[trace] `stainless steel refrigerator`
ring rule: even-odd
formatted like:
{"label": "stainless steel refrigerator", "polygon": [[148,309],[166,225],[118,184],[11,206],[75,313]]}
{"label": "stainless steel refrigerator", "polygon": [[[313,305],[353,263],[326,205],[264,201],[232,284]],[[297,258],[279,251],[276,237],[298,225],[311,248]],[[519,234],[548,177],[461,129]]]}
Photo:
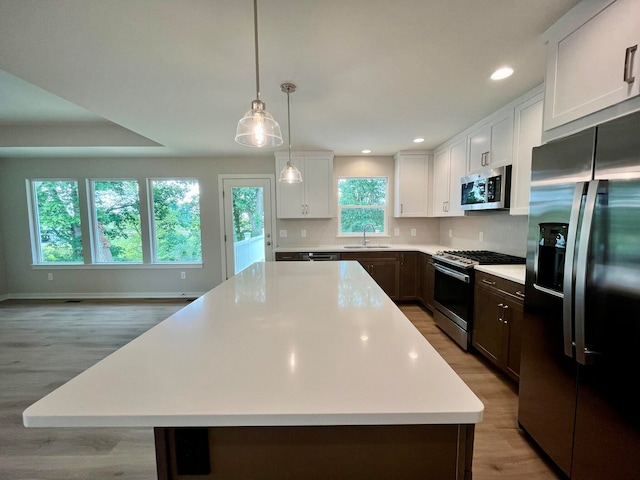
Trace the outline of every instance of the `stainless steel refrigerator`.
{"label": "stainless steel refrigerator", "polygon": [[533,149],[526,277],[518,420],[521,428],[537,443],[566,476],[572,479],[640,479],[640,356],[640,113],[635,113]]}

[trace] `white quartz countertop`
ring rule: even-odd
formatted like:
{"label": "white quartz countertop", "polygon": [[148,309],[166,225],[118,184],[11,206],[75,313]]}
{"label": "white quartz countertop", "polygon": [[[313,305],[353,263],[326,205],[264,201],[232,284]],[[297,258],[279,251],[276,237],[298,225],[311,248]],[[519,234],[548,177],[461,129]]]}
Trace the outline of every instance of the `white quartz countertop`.
{"label": "white quartz countertop", "polygon": [[526,269],[525,265],[479,265],[474,267],[476,270],[495,275],[520,284],[524,286],[525,282]]}
{"label": "white quartz countertop", "polygon": [[482,421],[483,404],[357,262],[270,262],[253,264],[26,409],[22,417],[27,427],[141,427],[417,424],[473,424]]}

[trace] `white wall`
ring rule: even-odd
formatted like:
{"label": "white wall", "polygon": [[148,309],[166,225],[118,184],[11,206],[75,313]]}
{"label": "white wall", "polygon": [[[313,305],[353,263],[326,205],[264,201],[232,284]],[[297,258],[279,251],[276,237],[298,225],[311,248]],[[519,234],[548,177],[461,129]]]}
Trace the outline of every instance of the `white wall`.
{"label": "white wall", "polygon": [[[0,275],[0,296],[4,292],[14,297],[99,296],[144,296],[191,295],[205,292],[222,282],[218,184],[217,175],[223,173],[275,173],[273,155],[256,158],[187,158],[171,159],[165,158],[35,159],[3,159],[0,163],[0,228],[4,242],[4,265],[0,263],[6,273],[6,282],[1,283],[5,275]],[[32,178],[75,178],[82,182],[86,178],[136,178],[141,182],[154,177],[184,177],[197,178],[200,184],[203,263],[201,268],[169,268],[154,266],[123,268],[93,267],[41,269],[32,267],[26,188],[26,180]],[[187,280],[180,280],[180,271],[187,271]],[[53,281],[46,280],[49,272],[53,272]]]}
{"label": "white wall", "polygon": [[[0,300],[9,296],[19,298],[46,298],[156,296],[191,295],[205,292],[222,282],[219,209],[218,174],[275,173],[275,158],[270,154],[255,158],[183,158],[17,159],[0,159]],[[199,179],[201,192],[201,213],[203,264],[201,268],[168,268],[156,266],[141,268],[84,267],[69,269],[45,269],[32,266],[25,180],[32,178],[106,178],[138,178],[141,182],[150,177],[190,177]],[[454,248],[483,249],[524,256],[526,251],[527,216],[510,216],[505,212],[492,212],[457,218],[414,218],[397,219],[392,216],[394,166],[392,157],[335,157],[334,162],[334,176],[351,175],[389,176],[389,237],[379,239],[380,243],[403,244],[439,244]],[[355,243],[353,238],[337,238],[337,218],[308,220],[277,220],[276,245],[281,246],[329,245]],[[288,235],[285,239],[277,236],[281,229],[287,230]],[[180,271],[187,271],[187,280],[180,280]],[[47,280],[48,272],[54,272],[54,281]],[[303,239],[299,232],[304,229],[308,234]],[[416,228],[417,236],[409,235],[412,228]],[[399,228],[400,236],[394,236],[394,228]],[[484,242],[479,241],[479,232],[483,232]]]}
{"label": "white wall", "polygon": [[[388,207],[388,237],[378,237],[374,242],[389,244],[433,244],[438,243],[440,232],[440,219],[424,218],[393,218],[394,181],[394,157],[356,156],[354,157],[334,157],[334,186],[339,176],[385,176],[389,178]],[[326,245],[340,245],[357,243],[359,239],[355,239],[351,237],[337,237],[338,229],[338,217],[330,219],[281,219],[277,220],[276,244],[280,247]],[[287,230],[287,238],[279,237],[280,230]],[[337,190],[334,189],[334,205],[337,205]],[[394,235],[394,228],[399,228],[399,236]],[[301,237],[301,230],[306,230],[306,238]],[[410,236],[411,231],[416,228],[416,236]],[[369,232],[367,236],[371,238]]]}

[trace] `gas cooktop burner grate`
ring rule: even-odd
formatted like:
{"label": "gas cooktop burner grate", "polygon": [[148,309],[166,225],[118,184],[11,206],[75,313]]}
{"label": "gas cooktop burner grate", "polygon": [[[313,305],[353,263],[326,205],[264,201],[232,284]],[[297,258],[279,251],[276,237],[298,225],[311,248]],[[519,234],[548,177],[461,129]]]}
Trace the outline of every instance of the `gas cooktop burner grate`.
{"label": "gas cooktop burner grate", "polygon": [[489,265],[512,264],[525,264],[525,258],[501,253],[484,250],[464,250],[460,251],[443,251],[437,252],[433,259],[443,261],[461,267],[468,269],[476,265]]}
{"label": "gas cooktop burner grate", "polygon": [[465,250],[461,251],[446,251],[442,253],[469,259],[486,265],[495,264],[525,264],[525,258],[501,253],[484,250]]}

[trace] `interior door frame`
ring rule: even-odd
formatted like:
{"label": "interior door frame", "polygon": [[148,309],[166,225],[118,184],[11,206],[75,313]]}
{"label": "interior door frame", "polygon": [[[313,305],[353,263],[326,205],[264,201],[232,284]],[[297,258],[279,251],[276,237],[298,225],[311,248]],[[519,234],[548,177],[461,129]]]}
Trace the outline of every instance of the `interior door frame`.
{"label": "interior door frame", "polygon": [[[223,279],[228,279],[227,272],[227,266],[225,233],[225,213],[223,191],[224,193],[224,180],[238,180],[242,181],[257,180],[268,180],[270,189],[269,199],[265,198],[264,201],[269,203],[271,210],[271,217],[270,221],[271,233],[271,249],[266,249],[265,254],[265,261],[273,261],[273,248],[275,248],[276,216],[275,174],[218,174],[218,197],[219,207],[221,262],[221,271]],[[265,219],[265,224],[270,220]]]}

